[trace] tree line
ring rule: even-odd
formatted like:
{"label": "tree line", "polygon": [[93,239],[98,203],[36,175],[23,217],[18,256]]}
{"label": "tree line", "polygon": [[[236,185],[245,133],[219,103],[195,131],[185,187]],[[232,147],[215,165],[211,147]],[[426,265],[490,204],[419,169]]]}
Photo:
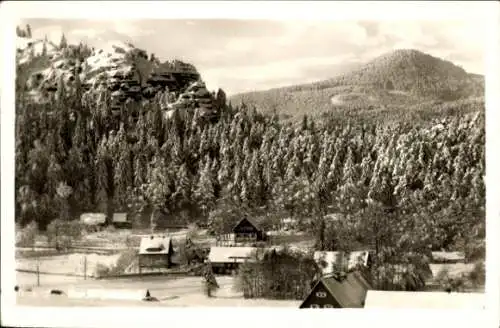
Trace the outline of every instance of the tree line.
{"label": "tree line", "polygon": [[35,219],[42,229],[55,218],[68,220],[85,211],[129,211],[150,207],[166,213],[167,219],[206,220],[219,206],[243,210],[261,209],[303,219],[319,218],[330,212],[341,213],[348,217],[372,217],[379,212],[382,218],[393,216],[414,233],[416,228],[423,229],[433,248],[448,248],[455,244],[459,235],[467,235],[482,227],[484,220],[484,112],[450,116],[443,119],[413,125],[408,122],[395,122],[383,125],[357,120],[336,119],[334,115],[320,121],[305,116],[301,124],[279,121],[277,115],[264,115],[249,107],[220,106],[220,119],[215,123],[202,122],[194,113],[178,113],[170,120],[165,120],[157,103],[139,105],[138,116],[128,115],[125,106],[118,116],[110,110],[109,99],[82,102],[81,90],[66,91],[63,85],[59,85],[58,95],[49,103],[41,104],[30,102],[26,97],[18,97],[16,113],[16,221],[23,225]]}

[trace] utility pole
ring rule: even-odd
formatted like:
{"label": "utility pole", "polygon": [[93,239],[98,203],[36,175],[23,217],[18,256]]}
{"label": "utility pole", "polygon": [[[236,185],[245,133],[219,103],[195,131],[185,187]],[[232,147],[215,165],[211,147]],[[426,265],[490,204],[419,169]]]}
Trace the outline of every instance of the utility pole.
{"label": "utility pole", "polygon": [[84,280],[86,280],[87,276],[87,255],[84,255]]}
{"label": "utility pole", "polygon": [[37,257],[37,285],[39,288],[40,284],[40,272],[39,263],[40,265],[39,257]]}

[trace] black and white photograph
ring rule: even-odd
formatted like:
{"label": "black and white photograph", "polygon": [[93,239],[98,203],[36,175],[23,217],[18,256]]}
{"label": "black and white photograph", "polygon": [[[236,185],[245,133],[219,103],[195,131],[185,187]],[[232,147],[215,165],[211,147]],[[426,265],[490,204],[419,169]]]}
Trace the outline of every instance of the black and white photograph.
{"label": "black and white photograph", "polygon": [[20,17],[11,31],[15,47],[15,68],[10,78],[13,87],[11,177],[1,176],[14,184],[9,189],[14,207],[2,212],[2,229],[7,219],[15,230],[13,281],[7,286],[19,306],[42,308],[102,307],[135,308],[224,307],[285,308],[298,310],[389,309],[487,310],[486,129],[487,22],[476,19],[381,19],[365,17],[359,19],[185,18],[122,18]]}

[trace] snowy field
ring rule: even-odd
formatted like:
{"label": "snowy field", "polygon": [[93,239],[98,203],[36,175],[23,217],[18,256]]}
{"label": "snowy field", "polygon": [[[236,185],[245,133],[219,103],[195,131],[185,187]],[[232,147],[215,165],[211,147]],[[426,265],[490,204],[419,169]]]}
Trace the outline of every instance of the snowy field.
{"label": "snowy field", "polygon": [[[221,288],[214,293],[214,297],[210,298],[204,296],[202,278],[198,277],[175,278],[165,277],[140,277],[132,279],[98,280],[83,280],[82,278],[41,275],[40,282],[41,286],[36,288],[36,274],[17,273],[18,284],[21,288],[16,301],[20,305],[43,306],[161,306],[186,307],[192,306],[251,307],[290,307],[297,308],[302,301],[281,301],[257,299],[245,300],[240,292],[234,290],[234,278],[221,276],[216,278]],[[146,290],[150,291],[151,296],[156,297],[160,302],[144,302],[140,300],[145,294]],[[55,288],[63,291],[65,295],[50,295],[50,289]],[[32,287],[32,291],[26,291],[27,287]]]}
{"label": "snowy field", "polygon": [[[64,255],[54,256],[40,258],[39,263],[39,268],[40,272],[47,273],[81,275],[85,275],[85,265],[87,272],[86,270],[88,276],[94,275],[96,267],[99,263],[107,266],[114,265],[117,261],[120,255],[119,254],[107,255],[76,253]],[[37,269],[37,264],[38,260],[35,258],[18,258],[16,261],[16,269],[36,271]]]}
{"label": "snowy field", "polygon": [[451,264],[431,264],[429,265],[434,277],[435,277],[443,270],[447,270],[450,277],[458,277],[464,274],[467,274],[473,271],[475,264],[473,263],[455,263]]}

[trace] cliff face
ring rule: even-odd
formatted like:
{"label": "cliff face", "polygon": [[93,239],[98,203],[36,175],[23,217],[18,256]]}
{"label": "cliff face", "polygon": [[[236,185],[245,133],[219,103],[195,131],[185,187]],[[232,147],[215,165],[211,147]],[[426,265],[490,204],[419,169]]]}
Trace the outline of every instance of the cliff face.
{"label": "cliff face", "polygon": [[147,102],[155,99],[160,100],[164,110],[176,110],[190,108],[197,109],[207,114],[213,114],[211,110],[215,99],[213,94],[208,91],[199,73],[193,65],[177,60],[161,62],[155,57],[129,43],[115,42],[102,49],[96,50],[83,45],[69,45],[62,47],[56,45],[45,40],[36,40],[24,37],[18,37],[17,48],[17,82],[18,90],[24,90],[31,99],[37,102],[48,101],[62,84],[67,91],[80,86],[84,93],[84,97],[99,97],[103,92],[110,95],[112,109],[116,110],[131,102]]}

